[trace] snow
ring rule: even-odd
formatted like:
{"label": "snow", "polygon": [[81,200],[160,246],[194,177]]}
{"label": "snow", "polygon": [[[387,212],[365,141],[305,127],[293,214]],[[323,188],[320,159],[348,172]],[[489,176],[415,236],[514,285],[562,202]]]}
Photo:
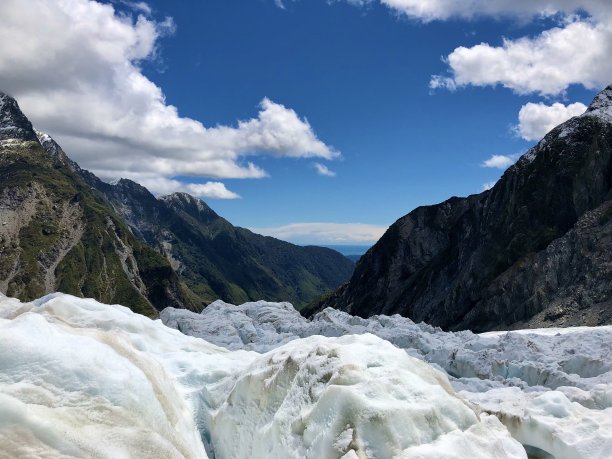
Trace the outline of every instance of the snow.
{"label": "snow", "polygon": [[[111,306],[62,294],[52,294],[27,304],[0,295],[0,442],[2,454],[9,457],[194,458],[373,458],[526,458],[525,451],[496,417],[477,410],[453,389],[446,375],[381,338],[368,334],[334,337],[314,336],[292,340],[265,353],[242,350],[228,350],[197,338],[191,337],[116,305]],[[269,305],[256,318],[281,322],[295,313],[286,305]],[[246,326],[240,340],[257,339]],[[331,324],[326,331],[341,330]]]}
{"label": "snow", "polygon": [[46,152],[52,156],[57,156],[61,150],[58,144],[47,134],[38,130],[34,129],[36,135],[39,142]]}
{"label": "snow", "polygon": [[588,116],[597,117],[608,123],[612,123],[612,86],[608,86],[607,88],[602,91],[597,95],[588,109],[584,116]]}
{"label": "snow", "polygon": [[330,338],[316,336],[294,341],[256,359],[238,379],[214,421],[213,442],[220,457],[249,457],[318,458],[359,457],[384,458],[397,457],[416,458],[428,451],[432,453],[429,457],[463,458],[467,455],[474,458],[492,458],[491,451],[499,452],[498,457],[526,457],[522,447],[510,439],[500,422],[493,416],[483,415],[482,419],[462,400],[456,396],[445,376],[428,365],[414,358],[380,338],[367,334]]}
{"label": "snow", "polygon": [[484,412],[495,414],[521,443],[541,449],[557,458],[608,458],[612,449],[612,326],[483,333],[479,335],[468,332],[448,333],[425,324],[418,324],[399,316],[374,316],[366,320],[329,308],[309,320],[304,318],[288,303],[253,302],[237,306],[217,301],[198,314],[183,310],[167,309],[161,312],[161,318],[167,325],[232,350],[245,349],[266,352],[292,341],[302,342],[305,337],[316,335],[337,336],[372,333],[448,374],[454,389],[464,398]]}

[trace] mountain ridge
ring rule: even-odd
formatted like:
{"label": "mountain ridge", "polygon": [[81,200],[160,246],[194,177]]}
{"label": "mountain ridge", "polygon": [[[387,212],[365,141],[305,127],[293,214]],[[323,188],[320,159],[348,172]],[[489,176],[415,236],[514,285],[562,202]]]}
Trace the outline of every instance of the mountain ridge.
{"label": "mountain ridge", "polygon": [[[12,97],[0,92],[0,195],[0,233],[0,291],[26,299],[32,299],[57,289],[80,296],[88,295],[101,301],[138,305],[135,309],[152,316],[167,306],[199,310],[214,300],[238,301],[259,300],[291,300],[298,306],[308,303],[320,294],[334,289],[348,278],[355,265],[336,252],[307,249],[252,233],[245,229],[235,227],[218,215],[204,201],[184,193],[176,193],[158,199],[145,188],[129,179],[120,179],[113,183],[106,183],[70,159],[59,145],[47,134],[35,130]],[[91,279],[99,269],[106,279]],[[97,285],[95,289],[82,288],[87,284]],[[112,264],[112,274],[104,271]],[[87,265],[98,259],[96,267]],[[100,250],[91,251],[90,246]]]}
{"label": "mountain ridge", "polygon": [[451,330],[470,329],[477,331],[520,327],[611,323],[612,319],[611,217],[612,153],[612,86],[608,86],[595,99],[585,114],[571,119],[554,129],[507,170],[491,190],[463,198],[454,197],[436,205],[419,207],[395,222],[376,245],[361,258],[350,281],[312,310],[330,306],[365,317],[377,314],[400,314]]}
{"label": "mountain ridge", "polygon": [[157,311],[169,306],[182,307],[189,306],[179,282],[164,258],[134,238],[129,230],[112,210],[104,207],[101,201],[65,162],[67,158],[60,149],[50,153],[44,148],[58,145],[45,138],[42,144],[28,119],[22,114],[16,101],[8,96],[0,95],[3,139],[0,148],[0,291],[26,299],[31,299],[57,289],[78,295],[103,299],[108,302],[126,302],[136,311],[149,316],[157,316]]}
{"label": "mountain ridge", "polygon": [[[204,202],[185,193],[175,193],[155,199],[146,189],[123,179],[120,193],[105,192],[110,203],[150,245],[158,247],[183,277],[191,290],[208,302],[221,298],[239,302],[265,297],[280,301],[290,301],[298,306],[307,304],[326,291],[330,291],[347,279],[355,265],[336,251],[318,247],[301,247],[277,239],[256,234],[245,228],[236,227],[215,212]],[[140,206],[134,194],[140,195],[148,205]]]}

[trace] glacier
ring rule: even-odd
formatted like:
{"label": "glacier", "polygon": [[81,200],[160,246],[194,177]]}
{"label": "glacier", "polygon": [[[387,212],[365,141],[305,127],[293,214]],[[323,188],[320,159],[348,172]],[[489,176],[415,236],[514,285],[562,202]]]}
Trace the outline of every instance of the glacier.
{"label": "glacier", "polygon": [[63,294],[51,294],[27,304],[0,294],[0,457],[203,458],[448,458],[528,458],[562,458],[606,458],[612,450],[612,327],[525,331],[476,335],[469,332],[450,333],[397,316],[360,319],[329,308],[307,321],[288,303],[249,303],[237,306],[216,301],[200,314],[166,308],[158,321],[141,316],[120,305],[108,305]]}
{"label": "glacier", "polygon": [[496,415],[518,441],[527,446],[534,458],[576,459],[612,458],[612,326],[539,329],[475,334],[469,331],[449,332],[399,316],[374,316],[368,319],[352,316],[344,312],[328,308],[309,319],[304,318],[288,303],[252,302],[237,306],[216,300],[199,314],[188,311],[168,308],[161,312],[161,319],[169,326],[232,350],[244,349],[266,352],[293,341],[316,335],[333,336],[372,334],[388,341],[412,356],[426,362],[446,375],[455,391],[478,411]]}

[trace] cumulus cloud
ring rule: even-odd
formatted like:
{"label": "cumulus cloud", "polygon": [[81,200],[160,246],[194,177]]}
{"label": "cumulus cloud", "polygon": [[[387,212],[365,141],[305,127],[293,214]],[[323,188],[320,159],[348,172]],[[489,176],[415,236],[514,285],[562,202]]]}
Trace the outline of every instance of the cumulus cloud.
{"label": "cumulus cloud", "polygon": [[[442,60],[448,65],[448,73],[431,76],[430,88],[454,90],[467,85],[482,86],[492,86],[501,85],[521,94],[534,93],[549,96],[561,93],[573,84],[580,84],[589,89],[597,89],[606,85],[612,73],[612,62],[608,57],[612,52],[612,11],[609,0],[471,0],[467,1],[447,0],[377,0],[379,2],[399,14],[421,22],[441,21],[453,18],[471,19],[484,17],[501,18],[517,18],[523,21],[545,17],[554,17],[561,24],[534,37],[524,37],[516,39],[503,39],[500,46],[483,43],[469,47],[459,46]],[[358,6],[374,3],[375,0],[344,0]]]}
{"label": "cumulus cloud", "polygon": [[579,102],[567,105],[559,103],[554,103],[550,106],[543,103],[528,103],[522,106],[519,113],[519,123],[517,127],[518,134],[524,139],[530,141],[535,141],[539,140],[551,130],[555,127],[573,117],[583,114],[588,107],[583,104]]}
{"label": "cumulus cloud", "polygon": [[595,89],[606,85],[612,73],[612,61],[606,57],[612,53],[612,23],[595,23],[589,20],[573,21],[565,26],[550,29],[533,38],[525,37],[514,40],[504,39],[502,46],[494,46],[484,43],[470,47],[457,47],[445,60],[449,66],[450,76],[433,76],[429,86],[434,89],[444,87],[453,90],[467,85],[480,86],[490,86],[501,85],[520,94],[536,93],[549,96],[564,92],[571,84],[580,84],[589,89]]}
{"label": "cumulus cloud", "polygon": [[[161,89],[141,72],[139,62],[158,57],[158,38],[174,30],[172,19],[156,21],[147,16],[151,12],[143,2],[129,2],[135,9],[144,12],[136,17],[115,11],[112,5],[88,0],[30,0],[26,5],[17,0],[0,1],[0,41],[8,45],[0,47],[0,88],[16,97],[24,111],[37,127],[50,133],[78,163],[106,179],[122,177],[135,179],[146,178],[152,183],[195,185],[176,180],[177,176],[224,178],[257,178],[266,176],[266,172],[246,158],[261,155],[280,157],[333,159],[340,154],[318,138],[307,120],[288,107],[264,98],[255,117],[227,126],[206,127],[198,121],[180,115],[177,108],[168,103]],[[226,197],[233,194],[221,188],[219,182],[211,182],[206,192]]]}
{"label": "cumulus cloud", "polygon": [[337,173],[331,170],[326,166],[320,163],[316,162],[313,165],[319,175],[330,177],[335,177]]}
{"label": "cumulus cloud", "polygon": [[130,8],[134,10],[145,14],[150,15],[152,14],[152,10],[151,8],[146,2],[142,1],[119,0],[118,1],[118,3],[125,5]]}
{"label": "cumulus cloud", "polygon": [[356,223],[348,223],[344,224],[336,223],[295,223],[278,227],[260,228],[250,228],[250,230],[256,233],[274,237],[280,239],[299,244],[367,244],[372,244],[378,240],[383,235],[387,228],[382,226]]}
{"label": "cumulus cloud", "polygon": [[499,155],[492,155],[489,159],[485,160],[481,165],[482,167],[491,168],[501,169],[503,170],[507,168],[511,165],[516,161],[516,156],[512,155],[513,156]]}

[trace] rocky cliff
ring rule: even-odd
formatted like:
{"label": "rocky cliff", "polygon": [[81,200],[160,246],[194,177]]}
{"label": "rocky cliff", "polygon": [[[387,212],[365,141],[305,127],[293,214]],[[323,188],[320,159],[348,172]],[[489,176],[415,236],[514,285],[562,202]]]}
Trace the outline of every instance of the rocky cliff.
{"label": "rocky cliff", "polygon": [[107,302],[128,304],[135,311],[152,316],[167,306],[192,307],[178,278],[165,258],[136,238],[122,220],[80,176],[78,166],[67,158],[59,146],[48,135],[37,133],[11,97],[1,93],[0,98],[0,292],[28,300],[56,290],[80,296],[91,297]]}
{"label": "rocky cliff", "polygon": [[509,169],[491,190],[465,198],[452,198],[440,204],[417,208],[393,224],[379,242],[361,258],[350,281],[319,306],[332,306],[365,317],[375,314],[399,314],[451,330],[466,329],[481,331],[504,328],[608,324],[612,321],[612,85],[600,93],[582,116],[573,118],[553,130]]}

